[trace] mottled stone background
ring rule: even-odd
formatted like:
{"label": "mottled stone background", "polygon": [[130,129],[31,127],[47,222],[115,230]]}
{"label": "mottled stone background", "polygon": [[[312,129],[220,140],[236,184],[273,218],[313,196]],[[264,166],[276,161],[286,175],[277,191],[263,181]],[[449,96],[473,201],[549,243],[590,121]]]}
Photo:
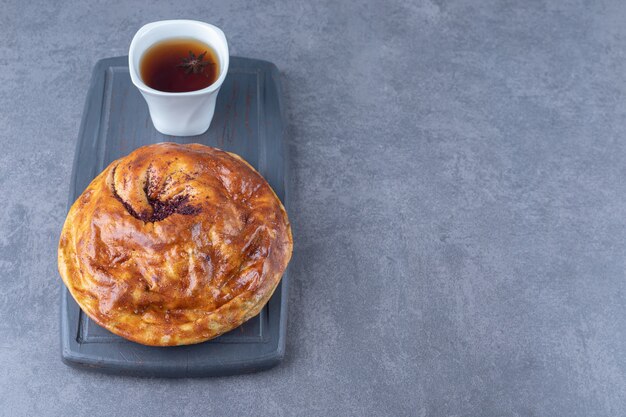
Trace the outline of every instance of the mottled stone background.
{"label": "mottled stone background", "polygon": [[[0,416],[242,416],[626,416],[626,2],[620,1],[324,1],[153,1],[61,2],[0,0]],[[56,244],[64,217],[73,153],[91,70],[97,59],[125,54],[133,33],[145,22],[176,17],[194,18],[220,25],[229,37],[232,54],[271,60],[283,72],[293,195],[290,214],[296,242],[290,287],[287,355],[282,365],[265,373],[215,379],[164,380],[106,376],[73,370],[60,363],[59,306],[61,283],[56,270]]]}

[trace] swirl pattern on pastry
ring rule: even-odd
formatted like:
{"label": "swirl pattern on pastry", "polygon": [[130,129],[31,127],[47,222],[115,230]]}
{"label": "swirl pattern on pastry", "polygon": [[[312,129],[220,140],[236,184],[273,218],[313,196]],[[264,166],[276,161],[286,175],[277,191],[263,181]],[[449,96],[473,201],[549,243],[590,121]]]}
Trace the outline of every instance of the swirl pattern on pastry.
{"label": "swirl pattern on pastry", "polygon": [[171,143],[162,143],[143,147],[112,163],[96,177],[69,210],[61,235],[58,253],[59,271],[64,282],[79,305],[90,318],[113,333],[142,344],[161,346],[192,344],[208,340],[235,328],[259,313],[277,286],[290,259],[293,245],[290,226],[284,207],[267,182],[250,165],[237,155],[199,144],[182,145]]}

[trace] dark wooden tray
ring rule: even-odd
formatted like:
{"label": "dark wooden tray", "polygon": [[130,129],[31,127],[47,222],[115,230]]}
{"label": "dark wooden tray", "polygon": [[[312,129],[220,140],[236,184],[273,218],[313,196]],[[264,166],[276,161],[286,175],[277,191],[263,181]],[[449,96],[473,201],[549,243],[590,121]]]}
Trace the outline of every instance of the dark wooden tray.
{"label": "dark wooden tray", "polygon": [[[100,60],[95,66],[87,97],[75,155],[69,198],[70,206],[95,176],[114,160],[143,145],[166,141],[185,143],[201,143],[237,153],[249,162],[264,176],[287,208],[286,154],[279,74],[277,68],[268,62],[231,56],[229,71],[218,97],[215,114],[210,129],[203,135],[191,137],[176,137],[163,135],[155,130],[150,119],[146,103],[130,80],[127,56]],[[149,347],[134,343],[114,335],[96,324],[85,315],[65,288],[62,297],[61,331],[62,343],[62,359],[66,364],[105,372],[147,376],[183,377],[224,375],[257,371],[274,366],[282,359],[285,347],[286,315],[288,272],[286,272],[273,296],[260,314],[233,331],[205,343],[179,347]]]}

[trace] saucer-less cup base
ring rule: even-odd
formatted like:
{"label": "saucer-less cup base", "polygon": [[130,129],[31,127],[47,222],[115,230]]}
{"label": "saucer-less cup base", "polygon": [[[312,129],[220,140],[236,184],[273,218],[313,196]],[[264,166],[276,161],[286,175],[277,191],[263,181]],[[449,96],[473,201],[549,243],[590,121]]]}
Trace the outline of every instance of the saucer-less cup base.
{"label": "saucer-less cup base", "polygon": [[[178,136],[190,136],[203,134],[209,127],[214,113],[217,96],[228,71],[229,61],[229,54],[227,42],[224,34],[219,28],[206,23],[189,20],[169,20],[154,22],[143,26],[135,35],[131,43],[129,51],[129,70],[132,82],[139,90],[143,96],[148,106],[151,119],[156,129],[163,134]],[[162,92],[149,87],[142,81],[139,70],[141,58],[146,50],[156,43],[170,38],[193,38],[201,41],[209,45],[215,50],[218,59],[220,72],[216,81],[210,86],[200,90],[181,93]]]}

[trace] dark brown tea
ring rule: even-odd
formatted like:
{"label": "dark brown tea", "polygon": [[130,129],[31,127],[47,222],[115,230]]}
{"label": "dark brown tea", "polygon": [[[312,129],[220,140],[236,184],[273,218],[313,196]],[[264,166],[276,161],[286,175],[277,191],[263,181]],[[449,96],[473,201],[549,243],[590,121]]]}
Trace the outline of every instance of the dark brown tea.
{"label": "dark brown tea", "polygon": [[145,51],[141,59],[140,66],[140,74],[144,83],[154,89],[165,92],[186,92],[198,90],[208,87],[217,80],[219,73],[219,63],[216,52],[208,45],[195,39],[187,38],[173,38],[155,44]]}

